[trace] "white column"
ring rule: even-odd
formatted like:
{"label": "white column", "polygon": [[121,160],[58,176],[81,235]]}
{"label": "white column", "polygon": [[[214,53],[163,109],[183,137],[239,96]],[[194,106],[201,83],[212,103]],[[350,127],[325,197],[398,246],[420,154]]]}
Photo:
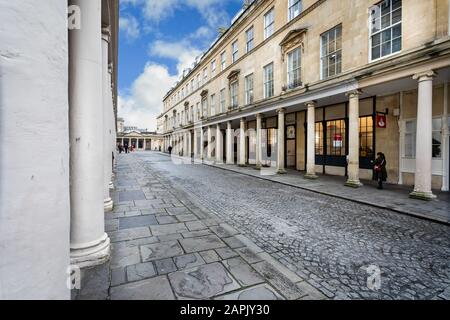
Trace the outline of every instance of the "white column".
{"label": "white column", "polygon": [[194,150],[193,149],[194,156],[194,160],[197,159],[199,154],[198,149],[198,129],[196,128],[194,128],[194,140],[193,144]]}
{"label": "white column", "polygon": [[258,113],[256,116],[256,168],[259,169],[262,167],[262,118],[262,114]]}
{"label": "white column", "polygon": [[227,121],[226,140],[226,163],[229,164],[234,164],[233,155],[233,141],[232,126],[231,121]]}
{"label": "white column", "polygon": [[200,127],[200,158],[203,162],[204,158],[204,132],[203,127]]}
{"label": "white column", "polygon": [[239,161],[238,165],[242,167],[246,166],[246,119],[241,117],[240,121],[240,125],[239,144]]}
{"label": "white column", "polygon": [[223,154],[222,156],[223,148],[223,142],[221,129],[221,125],[218,123],[216,126],[216,162],[218,163],[222,163],[223,161]]}
{"label": "white column", "polygon": [[109,115],[112,104],[110,93],[111,93],[111,83],[108,76],[109,74],[109,48],[111,33],[109,26],[102,28],[102,78],[103,90],[102,94],[103,118],[103,166],[104,178],[103,176],[104,183],[103,187],[104,193],[104,212],[110,212],[113,208],[113,201],[110,195],[110,188],[112,169],[112,165],[110,141],[110,136]]}
{"label": "white column", "polygon": [[443,168],[443,173],[444,171],[442,186],[442,191],[449,191],[449,169],[450,171],[449,164],[449,152],[448,148],[449,144],[448,138],[449,140],[448,114],[449,116],[448,103],[448,83],[444,83],[444,108],[443,117],[442,136],[441,140],[442,144],[441,150],[442,148]]}
{"label": "white column", "polygon": [[285,108],[281,108],[277,110],[278,114],[278,135],[277,148],[278,152],[277,157],[277,173],[282,174],[286,173],[285,166]]}
{"label": "white column", "polygon": [[310,179],[317,179],[317,176],[315,172],[315,110],[316,102],[312,101],[305,103],[307,110],[307,162],[306,166],[307,171],[305,177],[305,178]]}
{"label": "white column", "polygon": [[208,126],[207,129],[207,142],[208,140],[207,149],[207,159],[210,160],[212,159],[212,130],[211,126]]}
{"label": "white column", "polygon": [[72,263],[82,267],[97,265],[103,263],[109,259],[110,251],[110,241],[104,227],[104,200],[103,187],[104,183],[103,160],[103,149],[98,147],[98,141],[102,141],[103,137],[102,82],[102,51],[101,28],[101,0],[71,0],[68,4],[77,5],[81,8],[81,29],[69,31],[69,71],[71,76],[69,87],[69,105],[71,158],[70,162],[71,188],[71,256]]}
{"label": "white column", "polygon": [[433,79],[436,74],[432,71],[426,72],[414,75],[413,79],[418,80],[418,97],[417,120],[416,153],[416,159],[415,182],[414,190],[410,195],[410,197],[425,200],[429,200],[436,197],[432,192],[431,188],[432,170],[432,94]]}
{"label": "white column", "polygon": [[68,105],[67,2],[58,0],[37,1],[33,0],[0,1],[0,175],[0,300],[70,300],[70,291],[66,284],[69,262],[70,204],[69,183],[69,132]]}
{"label": "white column", "polygon": [[352,92],[346,93],[349,98],[349,127],[348,131],[349,143],[348,168],[348,178],[345,184],[347,186],[357,188],[362,185],[359,179],[359,97],[361,93],[358,89]]}

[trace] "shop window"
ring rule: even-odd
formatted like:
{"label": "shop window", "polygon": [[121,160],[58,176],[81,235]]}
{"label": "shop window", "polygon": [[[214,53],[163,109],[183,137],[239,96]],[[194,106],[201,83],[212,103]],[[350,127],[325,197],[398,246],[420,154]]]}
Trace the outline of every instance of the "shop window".
{"label": "shop window", "polygon": [[432,157],[435,158],[441,158],[442,154],[441,141],[441,137],[442,119],[438,118],[434,119],[433,118],[432,125]]}
{"label": "shop window", "polygon": [[346,138],[346,129],[344,120],[334,120],[330,121],[327,121],[327,156],[345,156],[346,154],[345,144]]}
{"label": "shop window", "polygon": [[268,129],[267,130],[267,155],[269,158],[272,157],[272,153],[274,149],[274,147],[276,143],[276,130],[278,129],[272,128]]}
{"label": "shop window", "polygon": [[407,158],[415,158],[416,152],[416,120],[412,120],[410,121],[406,121],[405,124],[405,136],[404,157]]}
{"label": "shop window", "polygon": [[318,122],[316,123],[315,124],[315,154],[318,155],[324,155],[324,149],[323,130],[323,124],[322,122]]}
{"label": "shop window", "polygon": [[373,141],[373,116],[366,116],[364,117],[360,117],[359,122],[359,132],[360,148],[359,153],[360,151],[360,157],[367,158],[372,158],[374,154]]}

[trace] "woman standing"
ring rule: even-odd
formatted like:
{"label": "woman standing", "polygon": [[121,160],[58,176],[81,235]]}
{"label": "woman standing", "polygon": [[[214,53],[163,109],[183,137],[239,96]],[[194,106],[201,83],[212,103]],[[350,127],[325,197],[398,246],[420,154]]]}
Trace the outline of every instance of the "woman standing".
{"label": "woman standing", "polygon": [[379,152],[378,151],[374,166],[375,176],[378,182],[378,189],[383,189],[383,181],[384,183],[387,179],[386,162],[385,156],[383,153]]}

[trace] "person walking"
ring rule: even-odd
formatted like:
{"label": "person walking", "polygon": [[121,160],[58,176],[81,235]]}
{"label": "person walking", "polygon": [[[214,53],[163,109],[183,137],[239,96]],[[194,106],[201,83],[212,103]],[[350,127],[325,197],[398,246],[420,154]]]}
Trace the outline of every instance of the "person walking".
{"label": "person walking", "polygon": [[386,162],[385,155],[381,152],[377,152],[377,157],[374,164],[374,168],[376,180],[378,181],[378,189],[383,189],[383,184],[387,179]]}
{"label": "person walking", "polygon": [[168,147],[169,155],[171,155],[172,151],[172,146],[170,146]]}
{"label": "person walking", "polygon": [[128,155],[128,144],[125,144],[124,147],[126,155],[127,153]]}

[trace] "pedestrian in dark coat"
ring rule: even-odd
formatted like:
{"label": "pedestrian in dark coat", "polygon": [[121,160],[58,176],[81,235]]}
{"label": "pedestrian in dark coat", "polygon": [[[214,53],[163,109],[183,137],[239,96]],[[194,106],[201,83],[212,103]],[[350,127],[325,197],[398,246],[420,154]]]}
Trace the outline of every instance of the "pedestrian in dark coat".
{"label": "pedestrian in dark coat", "polygon": [[171,155],[172,151],[172,146],[170,146],[168,147],[169,155]]}
{"label": "pedestrian in dark coat", "polygon": [[386,162],[386,161],[384,153],[378,152],[377,157],[374,164],[374,168],[376,180],[378,181],[378,189],[383,189],[383,181],[384,183],[387,179]]}

